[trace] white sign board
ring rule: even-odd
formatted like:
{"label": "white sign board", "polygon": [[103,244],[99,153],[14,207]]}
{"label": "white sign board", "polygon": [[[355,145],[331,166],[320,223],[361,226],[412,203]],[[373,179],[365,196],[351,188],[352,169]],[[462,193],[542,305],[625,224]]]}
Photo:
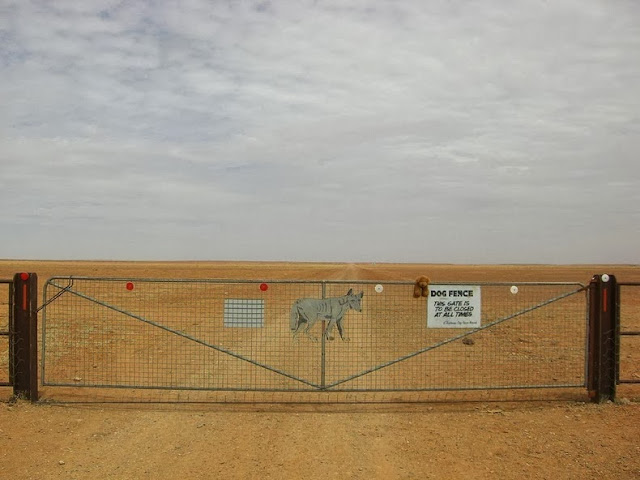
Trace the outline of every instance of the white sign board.
{"label": "white sign board", "polygon": [[429,288],[429,295],[427,301],[427,324],[428,328],[461,328],[466,329],[479,328],[481,325],[481,290],[480,286],[459,285],[431,285]]}

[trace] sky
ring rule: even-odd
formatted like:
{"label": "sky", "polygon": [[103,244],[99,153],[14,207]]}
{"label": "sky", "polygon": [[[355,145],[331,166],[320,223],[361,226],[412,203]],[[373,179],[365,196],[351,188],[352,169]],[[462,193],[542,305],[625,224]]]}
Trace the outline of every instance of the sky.
{"label": "sky", "polygon": [[0,0],[0,259],[209,260],[453,263],[640,263],[640,2],[633,0],[577,0],[229,1],[179,0],[57,1]]}

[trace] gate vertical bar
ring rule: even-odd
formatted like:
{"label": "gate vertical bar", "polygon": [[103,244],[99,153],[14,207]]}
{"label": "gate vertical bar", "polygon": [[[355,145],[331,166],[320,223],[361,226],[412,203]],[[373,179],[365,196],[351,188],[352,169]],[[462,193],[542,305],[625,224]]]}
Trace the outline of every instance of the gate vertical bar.
{"label": "gate vertical bar", "polygon": [[589,350],[588,354],[589,364],[587,387],[591,400],[598,403],[615,398],[618,363],[617,353],[618,349],[618,338],[617,291],[615,275],[597,275],[592,278],[589,288],[590,305],[589,310]]}
{"label": "gate vertical bar", "polygon": [[[326,320],[323,319],[322,322],[321,348],[321,381],[320,386],[324,389],[325,385],[326,373],[326,340],[325,336],[326,326]],[[326,299],[326,282],[322,282],[322,299]]]}
{"label": "gate vertical bar", "polygon": [[23,397],[34,401],[38,401],[37,352],[37,275],[33,273],[21,273],[14,276],[13,285],[13,309],[11,336],[10,342],[12,346],[12,356],[10,360],[13,364],[13,377],[14,395]]}
{"label": "gate vertical bar", "polygon": [[616,283],[615,288],[615,307],[616,329],[616,348],[615,357],[616,361],[615,382],[616,388],[620,381],[620,347],[621,343],[620,338],[620,329],[621,309],[620,300],[621,296],[620,289],[620,285]]}
{"label": "gate vertical bar", "polygon": [[326,384],[326,372],[325,368],[326,362],[326,357],[325,344],[326,340],[325,336],[326,328],[326,320],[322,320],[321,353],[321,380],[320,385],[323,389]]}

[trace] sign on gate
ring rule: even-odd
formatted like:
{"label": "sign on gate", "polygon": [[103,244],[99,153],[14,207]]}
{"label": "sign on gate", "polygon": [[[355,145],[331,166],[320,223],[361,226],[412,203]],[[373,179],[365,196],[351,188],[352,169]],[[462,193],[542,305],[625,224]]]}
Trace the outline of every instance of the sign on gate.
{"label": "sign on gate", "polygon": [[479,328],[481,325],[481,290],[480,286],[462,285],[433,285],[429,287],[429,294],[427,304],[427,324],[428,328]]}

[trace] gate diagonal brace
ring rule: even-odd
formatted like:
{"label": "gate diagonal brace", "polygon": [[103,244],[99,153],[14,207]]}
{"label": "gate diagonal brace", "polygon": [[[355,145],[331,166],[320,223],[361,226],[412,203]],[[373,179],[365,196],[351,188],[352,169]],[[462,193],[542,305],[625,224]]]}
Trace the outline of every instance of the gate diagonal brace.
{"label": "gate diagonal brace", "polygon": [[478,328],[461,334],[448,339],[426,347],[417,351],[379,365],[337,381],[323,387],[324,391],[355,379],[380,370],[419,355],[433,350],[458,340],[472,335],[489,328],[509,320],[525,314],[586,290],[588,287],[584,286],[576,290],[566,293],[548,300],[539,304],[532,306],[508,316],[493,321],[484,326]]}
{"label": "gate diagonal brace", "polygon": [[220,346],[212,344],[188,334],[171,328],[127,311],[120,308],[84,294],[70,288],[70,286],[63,287],[53,282],[47,282],[52,286],[104,307],[168,332],[191,341],[212,349],[273,372],[317,389],[323,388],[321,386],[307,380],[300,378],[278,369],[261,363],[239,354]]}
{"label": "gate diagonal brace", "polygon": [[47,301],[37,308],[35,312],[39,312],[47,306],[57,299],[66,292],[70,290],[74,283],[73,277],[69,277],[69,282],[67,286],[63,288],[51,282],[48,283],[62,290],[58,292]]}

